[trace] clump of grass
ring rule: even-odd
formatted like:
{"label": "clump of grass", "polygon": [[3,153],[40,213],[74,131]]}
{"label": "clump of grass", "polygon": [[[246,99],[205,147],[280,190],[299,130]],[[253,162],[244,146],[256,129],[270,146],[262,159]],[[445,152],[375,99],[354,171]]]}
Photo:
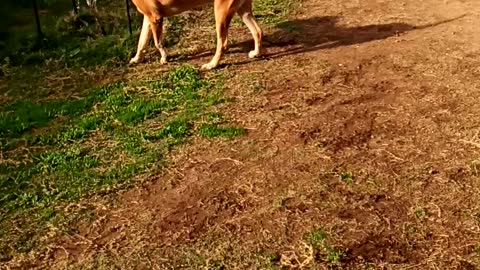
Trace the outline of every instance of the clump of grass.
{"label": "clump of grass", "polygon": [[[4,157],[12,162],[0,164],[0,226],[4,228],[0,242],[0,249],[5,250],[7,246],[14,247],[8,254],[0,255],[0,259],[6,259],[16,252],[26,252],[39,244],[41,234],[48,222],[65,218],[59,206],[95,194],[110,192],[131,186],[144,173],[154,173],[164,165],[165,156],[171,148],[197,134],[208,137],[232,137],[244,133],[242,128],[220,127],[226,121],[221,114],[210,112],[211,100],[220,97],[218,88],[212,82],[201,77],[198,71],[190,66],[183,66],[170,72],[159,80],[140,82],[130,85],[116,83],[91,90],[86,96],[71,100],[59,100],[41,103],[30,101],[14,102],[6,105],[2,112],[2,145],[9,145],[9,152]],[[26,147],[38,149],[25,156],[17,149],[19,141],[27,142]],[[48,131],[38,134],[32,131],[41,125]]]}

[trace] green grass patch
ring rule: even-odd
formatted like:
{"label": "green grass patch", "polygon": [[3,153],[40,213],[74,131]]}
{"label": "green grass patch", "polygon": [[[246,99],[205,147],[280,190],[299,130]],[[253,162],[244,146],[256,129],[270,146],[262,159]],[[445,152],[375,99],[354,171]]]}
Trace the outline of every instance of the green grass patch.
{"label": "green grass patch", "polygon": [[[0,141],[0,147],[5,144],[7,138],[15,138],[32,129],[45,126],[58,116],[76,117],[89,111],[95,103],[99,102],[106,98],[109,92],[117,90],[124,86],[121,84],[112,84],[101,88],[93,89],[87,97],[71,100],[57,100],[44,103],[39,103],[29,100],[23,100],[4,105],[0,112]],[[89,119],[79,126],[87,127],[93,124],[94,119]]]}
{"label": "green grass patch", "polygon": [[[220,114],[211,112],[212,105],[221,100],[221,78],[217,77],[215,81],[202,78],[197,70],[190,66],[183,66],[168,73],[160,79],[137,82],[133,84],[116,83],[90,90],[87,95],[73,100],[59,100],[39,102],[28,100],[17,101],[5,105],[0,113],[2,146],[5,151],[4,162],[0,163],[0,225],[1,229],[0,250],[9,250],[0,256],[0,260],[6,260],[18,252],[26,252],[41,244],[41,236],[49,222],[59,222],[67,218],[61,206],[97,194],[102,194],[130,187],[145,174],[151,174],[164,167],[166,155],[170,149],[197,134],[206,137],[224,137],[229,138],[243,134],[242,128],[224,126],[228,121]],[[44,132],[36,132],[37,127],[43,127]]]}
{"label": "green grass patch", "polygon": [[236,127],[223,127],[216,124],[204,124],[200,126],[199,130],[199,134],[204,137],[209,138],[217,137],[232,138],[238,136],[246,134],[246,130],[242,128]]}
{"label": "green grass patch", "polygon": [[141,98],[135,100],[131,103],[124,107],[118,110],[115,116],[115,118],[124,124],[129,125],[133,125],[141,121],[143,121],[151,117],[160,112],[163,105],[161,102],[153,100],[146,100]]}
{"label": "green grass patch", "polygon": [[320,228],[321,229],[314,230],[304,235],[304,240],[311,245],[315,247],[318,247],[323,245],[325,240],[327,239],[327,235],[324,231],[324,230]]}
{"label": "green grass patch", "polygon": [[191,135],[192,131],[192,123],[186,119],[184,118],[177,118],[169,122],[161,129],[156,133],[156,137],[159,138],[163,139],[167,138],[178,139],[176,140],[181,139]]}

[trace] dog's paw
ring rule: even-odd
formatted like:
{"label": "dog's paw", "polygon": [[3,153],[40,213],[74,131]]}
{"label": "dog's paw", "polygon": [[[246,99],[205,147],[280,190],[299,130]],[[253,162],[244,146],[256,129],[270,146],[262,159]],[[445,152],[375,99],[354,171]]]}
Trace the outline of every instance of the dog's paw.
{"label": "dog's paw", "polygon": [[143,59],[139,57],[135,57],[130,60],[129,64],[133,64],[132,65],[141,63],[143,60]]}
{"label": "dog's paw", "polygon": [[253,50],[249,52],[248,55],[249,58],[256,58],[261,56],[261,53],[258,51]]}
{"label": "dog's paw", "polygon": [[202,65],[201,69],[204,70],[209,70],[213,69],[218,65],[216,65],[213,63],[208,63],[203,65]]}
{"label": "dog's paw", "polygon": [[168,60],[165,58],[161,58],[160,63],[161,64],[163,65],[168,63]]}

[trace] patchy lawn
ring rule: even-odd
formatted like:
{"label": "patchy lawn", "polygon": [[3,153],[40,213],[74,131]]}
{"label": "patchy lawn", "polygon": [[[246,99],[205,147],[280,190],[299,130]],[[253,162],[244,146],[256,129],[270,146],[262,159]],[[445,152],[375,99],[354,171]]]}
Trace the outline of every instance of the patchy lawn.
{"label": "patchy lawn", "polygon": [[[2,215],[0,231],[0,260],[3,267],[51,269],[430,269],[477,269],[480,265],[480,143],[479,106],[480,76],[479,6],[473,1],[369,1],[365,2],[307,0],[294,5],[288,1],[257,1],[254,8],[265,33],[266,56],[252,61],[245,55],[254,44],[246,27],[234,19],[229,35],[231,48],[217,71],[199,72],[197,67],[211,58],[215,43],[211,10],[191,12],[168,20],[167,42],[174,62],[162,67],[157,51],[151,46],[144,64],[128,68],[126,64],[134,50],[136,37],[126,35],[123,28],[103,38],[92,25],[82,27],[56,40],[55,50],[47,46],[10,57],[10,62],[3,62],[0,80],[0,199]],[[112,11],[106,25],[122,25]],[[72,38],[76,43],[62,44]]]}

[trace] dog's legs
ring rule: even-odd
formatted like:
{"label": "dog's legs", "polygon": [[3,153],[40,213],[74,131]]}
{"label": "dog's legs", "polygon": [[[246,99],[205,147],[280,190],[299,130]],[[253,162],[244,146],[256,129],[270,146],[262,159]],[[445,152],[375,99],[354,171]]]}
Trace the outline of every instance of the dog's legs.
{"label": "dog's legs", "polygon": [[227,47],[227,41],[228,29],[229,25],[234,13],[232,9],[233,0],[215,0],[214,4],[215,18],[216,22],[217,44],[216,52],[214,56],[210,62],[202,66],[202,69],[209,70],[217,67],[222,56],[224,52]]}
{"label": "dog's legs", "polygon": [[157,48],[161,55],[161,64],[163,64],[167,63],[167,54],[166,50],[163,46],[163,17],[159,17],[154,19],[151,19],[150,23],[152,30],[156,49]]}
{"label": "dog's legs", "polygon": [[261,56],[262,52],[262,35],[263,37],[262,31],[255,19],[253,15],[252,8],[252,3],[250,0],[246,0],[242,6],[238,10],[238,14],[242,19],[245,24],[249,29],[253,37],[255,45],[254,50],[249,52],[248,57],[253,58]]}
{"label": "dog's legs", "polygon": [[144,16],[143,23],[139,40],[137,51],[135,57],[130,60],[130,63],[133,64],[139,63],[143,61],[144,57],[145,49],[149,42],[151,37],[151,33],[150,24],[149,20],[147,16]]}

